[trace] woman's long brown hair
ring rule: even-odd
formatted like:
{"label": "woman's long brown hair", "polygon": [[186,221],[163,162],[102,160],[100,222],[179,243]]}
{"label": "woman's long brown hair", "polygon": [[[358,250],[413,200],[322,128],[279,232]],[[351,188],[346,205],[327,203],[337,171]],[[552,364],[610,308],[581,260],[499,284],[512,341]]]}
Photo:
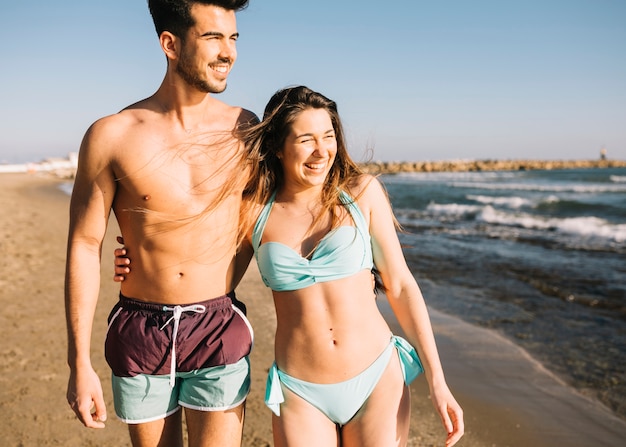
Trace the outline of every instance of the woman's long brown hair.
{"label": "woman's long brown hair", "polygon": [[335,159],[322,189],[320,214],[316,218],[321,218],[329,213],[332,217],[331,223],[333,227],[337,225],[338,217],[336,212],[337,206],[343,204],[340,200],[340,191],[350,189],[363,173],[359,167],[348,154],[343,130],[336,103],[323,95],[304,86],[284,88],[275,93],[269,101],[265,109],[263,119],[260,123],[242,131],[242,138],[246,144],[250,177],[244,190],[241,220],[241,234],[248,234],[258,215],[251,210],[267,203],[272,193],[284,184],[284,172],[277,154],[282,150],[293,123],[302,112],[309,109],[322,109],[328,111],[333,127],[337,143],[337,151]]}

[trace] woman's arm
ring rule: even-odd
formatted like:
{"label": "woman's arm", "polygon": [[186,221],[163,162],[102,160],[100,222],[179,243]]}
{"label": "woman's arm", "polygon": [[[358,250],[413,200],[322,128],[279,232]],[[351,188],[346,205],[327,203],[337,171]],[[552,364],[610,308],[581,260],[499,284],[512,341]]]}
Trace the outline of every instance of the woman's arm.
{"label": "woman's arm", "polygon": [[[126,277],[130,272],[130,259],[127,255],[125,247],[114,249],[114,254],[115,258],[114,263],[114,282],[120,282],[124,281]],[[116,241],[122,245],[124,245],[124,240],[121,236],[117,236]]]}
{"label": "woman's arm", "polygon": [[397,234],[394,216],[387,195],[379,181],[375,179],[368,179],[358,203],[369,218],[370,231],[375,265],[381,276],[389,303],[407,339],[417,350],[424,367],[433,402],[448,433],[446,446],[452,446],[460,439],[464,432],[463,411],[454,398],[447,385],[437,349],[426,305],[420,289],[405,260]]}

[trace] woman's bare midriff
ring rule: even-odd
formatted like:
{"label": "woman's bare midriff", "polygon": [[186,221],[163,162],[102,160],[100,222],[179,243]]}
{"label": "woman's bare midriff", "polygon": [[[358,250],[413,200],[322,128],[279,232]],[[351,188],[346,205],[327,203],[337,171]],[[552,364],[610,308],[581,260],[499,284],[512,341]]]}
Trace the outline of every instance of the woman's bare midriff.
{"label": "woman's bare midriff", "polygon": [[391,331],[378,309],[373,291],[368,285],[370,273],[367,269],[360,273],[348,278],[317,284],[298,291],[282,292],[274,292],[278,322],[275,343],[276,362],[280,370],[300,379],[317,383],[336,383],[353,377],[364,370],[379,356],[390,341]]}

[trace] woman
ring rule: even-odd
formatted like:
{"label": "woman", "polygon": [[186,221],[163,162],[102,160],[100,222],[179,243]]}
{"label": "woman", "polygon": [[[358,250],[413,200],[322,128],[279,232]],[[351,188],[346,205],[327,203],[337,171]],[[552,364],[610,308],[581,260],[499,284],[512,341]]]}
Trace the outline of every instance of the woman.
{"label": "woman", "polygon": [[[426,374],[432,400],[447,431],[446,446],[453,446],[463,434],[463,413],[446,384],[427,311],[421,292],[405,261],[396,232],[396,223],[387,196],[378,180],[362,173],[348,155],[336,104],[319,93],[302,86],[281,90],[272,97],[265,110],[263,121],[246,132],[251,175],[244,197],[242,220],[243,241],[239,257],[246,266],[254,252],[264,283],[272,289],[277,316],[274,363],[267,378],[266,403],[273,412],[273,433],[275,446],[377,446],[406,445],[409,431],[410,401],[408,384],[423,370]],[[376,266],[391,307],[408,341],[393,335],[375,303],[371,269]]]}

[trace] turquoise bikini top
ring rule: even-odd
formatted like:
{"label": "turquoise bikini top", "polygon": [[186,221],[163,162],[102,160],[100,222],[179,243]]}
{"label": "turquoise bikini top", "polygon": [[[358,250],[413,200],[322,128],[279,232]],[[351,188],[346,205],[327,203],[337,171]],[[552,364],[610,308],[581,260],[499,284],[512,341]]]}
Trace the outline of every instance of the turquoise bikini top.
{"label": "turquoise bikini top", "polygon": [[357,203],[343,190],[340,194],[340,200],[351,214],[356,226],[340,226],[330,231],[320,241],[309,259],[302,257],[290,247],[278,242],[268,242],[261,244],[262,235],[276,197],[275,191],[261,212],[252,232],[252,242],[259,270],[265,285],[276,291],[298,290],[320,282],[325,282],[348,277],[364,269],[371,269],[373,265],[371,242],[367,223]]}

